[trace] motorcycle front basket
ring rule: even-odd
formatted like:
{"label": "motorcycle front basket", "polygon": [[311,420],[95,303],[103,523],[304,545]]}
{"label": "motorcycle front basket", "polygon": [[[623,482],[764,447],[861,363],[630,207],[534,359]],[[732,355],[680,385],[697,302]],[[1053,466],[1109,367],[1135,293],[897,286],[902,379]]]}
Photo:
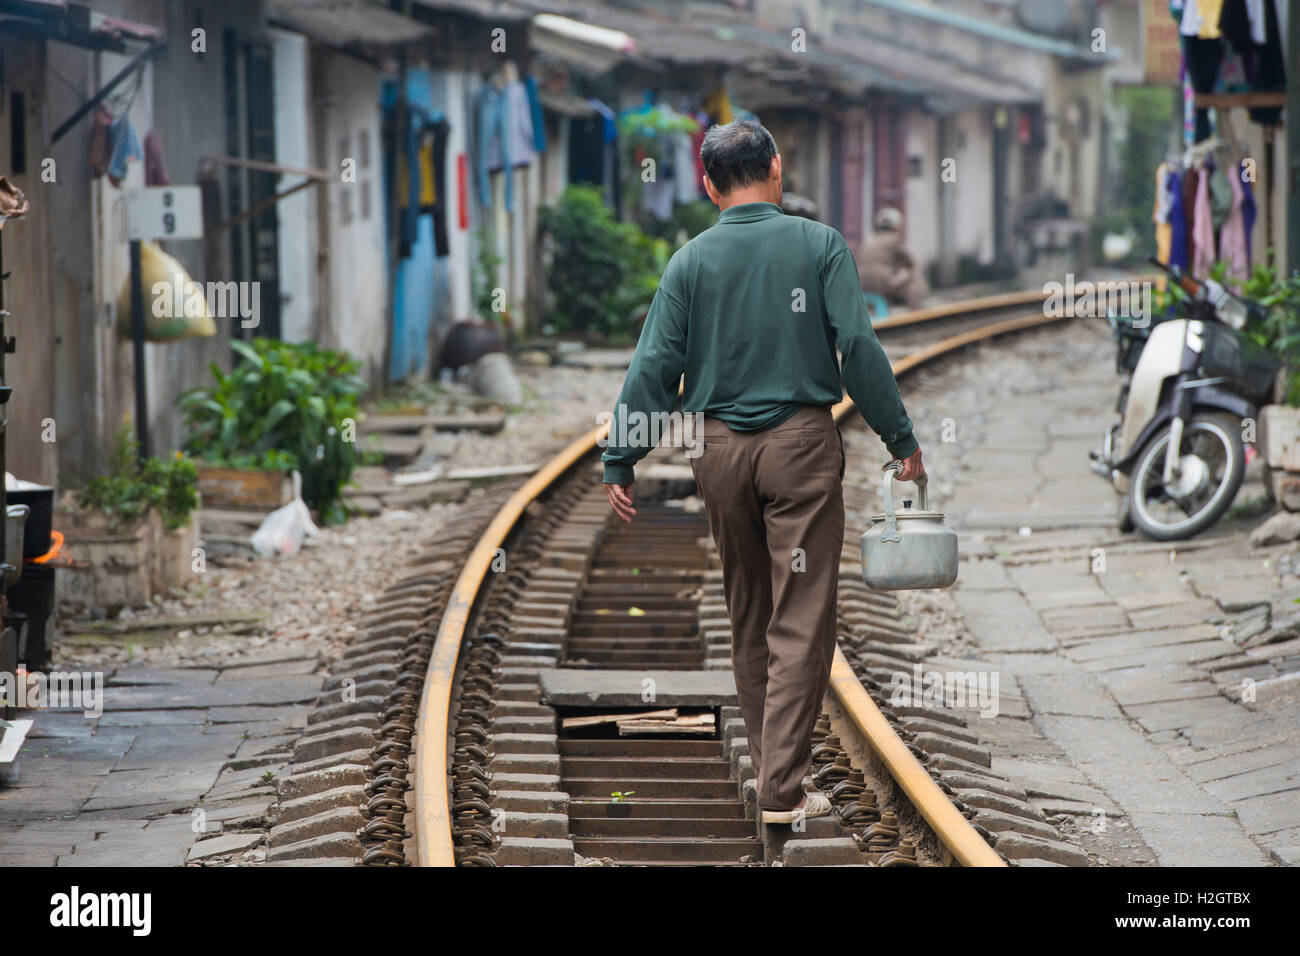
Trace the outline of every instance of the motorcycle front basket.
{"label": "motorcycle front basket", "polygon": [[1199,374],[1209,377],[1223,377],[1226,386],[1247,398],[1256,405],[1265,403],[1271,394],[1275,378],[1281,365],[1280,361],[1268,351],[1223,325],[1216,323],[1205,323]]}

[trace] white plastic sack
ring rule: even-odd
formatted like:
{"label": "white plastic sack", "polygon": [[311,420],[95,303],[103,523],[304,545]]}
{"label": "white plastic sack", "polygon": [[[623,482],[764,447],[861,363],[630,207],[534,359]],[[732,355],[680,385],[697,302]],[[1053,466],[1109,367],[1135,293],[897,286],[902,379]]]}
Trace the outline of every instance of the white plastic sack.
{"label": "white plastic sack", "polygon": [[292,501],[268,514],[250,540],[254,549],[261,557],[270,557],[274,555],[293,555],[299,551],[305,538],[317,536],[319,530],[312,520],[308,509],[301,497],[301,476],[295,469],[292,473],[294,496]]}

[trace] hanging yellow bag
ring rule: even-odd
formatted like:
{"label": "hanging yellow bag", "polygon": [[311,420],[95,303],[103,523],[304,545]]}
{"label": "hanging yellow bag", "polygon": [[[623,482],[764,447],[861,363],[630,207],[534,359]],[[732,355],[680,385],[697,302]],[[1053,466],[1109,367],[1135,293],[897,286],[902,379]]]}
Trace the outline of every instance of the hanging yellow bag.
{"label": "hanging yellow bag", "polygon": [[[182,265],[153,242],[145,241],[141,243],[141,286],[143,295],[145,334],[146,341],[167,342],[191,338],[216,336],[216,327],[203,286],[192,279]],[[118,332],[121,337],[130,338],[132,334],[131,278],[129,271],[117,300]]]}

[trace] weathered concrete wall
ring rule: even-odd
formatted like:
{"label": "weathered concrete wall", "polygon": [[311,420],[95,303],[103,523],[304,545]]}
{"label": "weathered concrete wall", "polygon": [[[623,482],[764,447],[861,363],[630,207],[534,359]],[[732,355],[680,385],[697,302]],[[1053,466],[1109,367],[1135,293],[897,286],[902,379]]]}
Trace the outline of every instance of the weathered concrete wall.
{"label": "weathered concrete wall", "polygon": [[[29,477],[77,482],[100,470],[114,434],[134,407],[133,367],[130,344],[116,334],[116,300],[129,272],[122,191],[104,178],[92,180],[88,169],[89,120],[83,120],[54,147],[46,146],[43,136],[128,62],[128,56],[98,53],[50,41],[48,70],[23,71],[13,57],[6,55],[6,84],[20,75],[36,76],[50,103],[46,126],[36,125],[28,143],[33,154],[55,159],[59,183],[35,191],[50,238],[45,292],[32,303],[48,341],[30,338],[29,364],[14,382],[33,402],[11,416],[11,461]],[[199,157],[226,153],[223,89],[224,28],[231,25],[251,35],[262,28],[261,0],[235,0],[217,7],[192,0],[105,0],[95,8],[107,14],[157,26],[170,38],[167,50],[144,69],[139,87],[129,80],[112,99],[114,109],[130,104],[130,115],[142,142],[150,129],[157,129],[173,185],[195,184]],[[174,403],[180,391],[208,381],[208,363],[228,364],[229,320],[219,320],[217,338],[146,347],[150,425],[156,454],[177,446],[183,436]],[[199,281],[227,281],[231,276],[203,274],[203,241],[175,241],[162,244]],[[42,444],[37,424],[48,415],[57,421],[57,444]],[[132,162],[123,189],[144,185],[142,162]],[[205,30],[206,53],[192,49],[191,30]],[[39,50],[36,41],[11,39],[6,41]]]}
{"label": "weathered concrete wall", "polygon": [[323,346],[347,351],[362,362],[364,374],[371,383],[383,381],[389,311],[381,129],[379,106],[379,72],[374,66],[328,49],[314,46],[312,61],[312,94],[316,104],[317,166],[339,172],[345,159],[356,160],[356,183],[335,182],[315,188],[318,192],[318,214],[326,227],[327,242],[319,257],[322,283],[326,286],[326,302],[315,337]]}

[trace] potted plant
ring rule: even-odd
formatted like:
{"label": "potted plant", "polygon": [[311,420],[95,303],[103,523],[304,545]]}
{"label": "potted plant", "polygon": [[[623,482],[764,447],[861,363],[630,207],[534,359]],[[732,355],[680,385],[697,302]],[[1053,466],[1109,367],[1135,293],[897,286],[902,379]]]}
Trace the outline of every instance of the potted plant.
{"label": "potted plant", "polygon": [[[253,478],[225,482],[242,489],[230,505],[272,510],[288,501],[292,493],[283,489],[289,470],[301,472],[304,501],[318,513],[320,524],[339,524],[348,518],[341,494],[360,458],[355,432],[360,414],[358,399],[367,387],[358,375],[360,364],[350,356],[308,343],[295,344],[261,338],[246,342],[232,339],[231,346],[242,358],[228,374],[210,365],[214,383],[185,392],[178,401],[187,427],[186,451],[200,459],[200,490],[216,486],[213,475],[240,469],[268,477],[263,487]],[[257,498],[264,490],[270,498]]]}
{"label": "potted plant", "polygon": [[81,490],[65,492],[58,504],[56,522],[64,532],[66,556],[86,563],[88,573],[72,575],[64,595],[71,603],[90,608],[111,608],[146,605],[154,594],[187,584],[193,576],[191,555],[198,538],[198,523],[194,516],[199,506],[195,463],[180,452],[168,457],[140,460],[132,425],[128,422],[118,431],[106,473],[91,479]]}

